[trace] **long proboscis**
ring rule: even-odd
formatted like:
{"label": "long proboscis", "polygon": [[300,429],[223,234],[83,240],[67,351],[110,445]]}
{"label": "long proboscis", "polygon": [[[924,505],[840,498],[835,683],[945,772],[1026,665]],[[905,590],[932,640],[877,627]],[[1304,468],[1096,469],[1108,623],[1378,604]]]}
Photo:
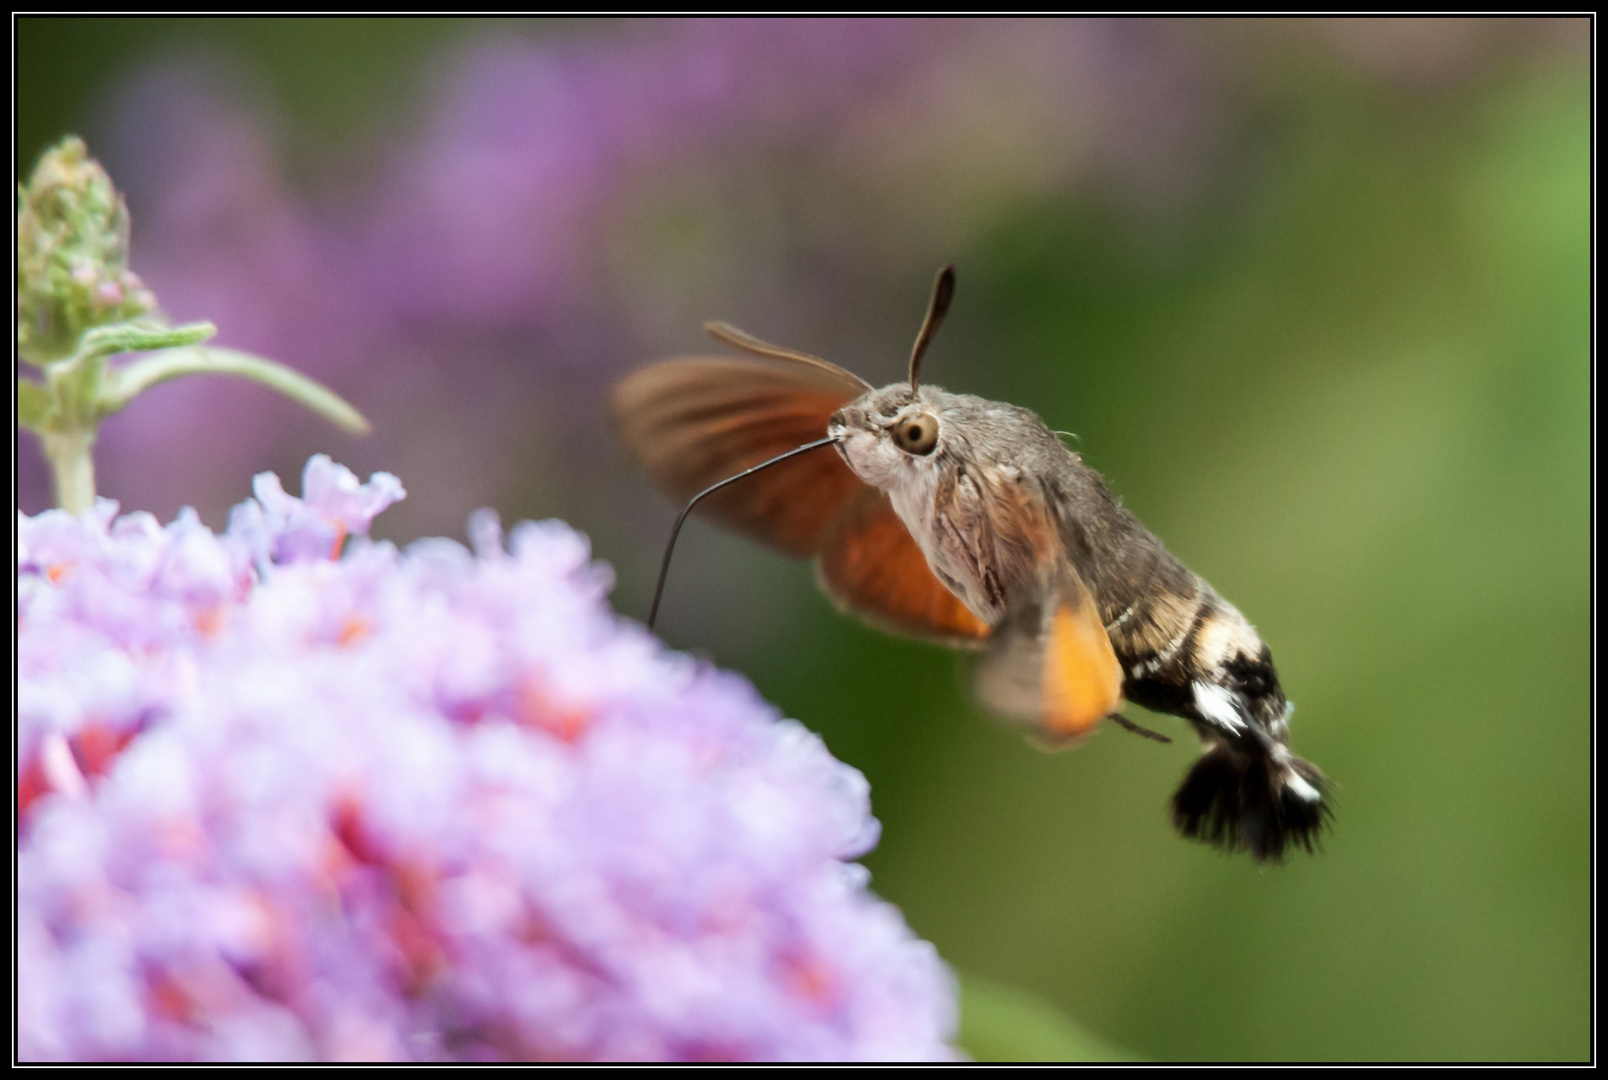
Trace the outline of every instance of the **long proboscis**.
{"label": "long proboscis", "polygon": [[754,473],[810,451],[840,442],[841,437],[830,436],[795,448],[748,468],[705,489],[693,497],[677,518],[672,529],[662,562],[646,625],[651,630],[654,626],[675,544],[683,524],[697,503],[707,496]]}

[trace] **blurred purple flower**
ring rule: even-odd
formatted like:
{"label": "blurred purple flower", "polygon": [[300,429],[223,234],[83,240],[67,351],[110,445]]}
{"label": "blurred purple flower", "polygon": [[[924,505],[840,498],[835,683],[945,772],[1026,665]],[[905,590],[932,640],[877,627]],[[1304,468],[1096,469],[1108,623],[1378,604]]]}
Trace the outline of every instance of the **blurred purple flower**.
{"label": "blurred purple flower", "polygon": [[[220,327],[219,343],[258,352],[316,376],[356,402],[376,423],[374,456],[462,504],[403,509],[412,535],[453,527],[474,504],[529,502],[506,491],[531,482],[513,463],[565,455],[550,484],[596,490],[575,465],[606,458],[597,391],[613,376],[686,337],[703,319],[746,309],[781,308],[794,323],[849,318],[869,298],[923,287],[928,274],[1024,197],[1115,172],[1114,190],[1187,187],[1217,128],[1211,68],[1163,27],[1102,21],[764,20],[645,21],[540,37],[481,38],[456,46],[416,128],[375,156],[372,184],[314,203],[291,193],[269,125],[223,80],[172,62],[139,71],[117,90],[103,154],[134,210],[134,263],[175,319],[208,318]],[[102,431],[102,488],[143,506],[177,507],[179,491],[214,518],[251,468],[325,434],[253,388],[192,381],[162,387]],[[25,446],[22,505],[46,505],[46,478]]]}
{"label": "blurred purple flower", "polygon": [[[342,141],[338,158],[301,162],[312,192],[293,191],[271,117],[246,103],[238,81],[171,56],[137,69],[110,93],[105,132],[94,141],[133,208],[133,264],[176,320],[211,319],[219,340],[305,370],[354,401],[376,424],[371,445],[329,441],[351,460],[386,462],[431,492],[387,521],[412,536],[452,529],[474,505],[545,505],[602,529],[609,513],[585,505],[607,457],[597,390],[629,366],[687,343],[704,318],[764,315],[767,336],[797,344],[865,343],[896,298],[919,294],[934,267],[957,258],[1025,206],[1097,194],[1153,216],[1249,166],[1267,72],[1308,68],[1290,57],[1318,49],[1393,81],[1438,83],[1476,73],[1552,25],[1533,22],[1178,22],[1159,20],[972,20],[724,19],[600,24],[531,33],[495,28],[444,41],[417,120],[380,145],[369,131]],[[188,379],[160,387],[101,431],[101,489],[166,514],[189,501],[214,523],[255,469],[300,461],[327,432],[252,385]],[[19,503],[31,509],[49,505],[49,477],[34,446],[20,443]],[[231,55],[214,72],[240,67]]]}
{"label": "blurred purple flower", "polygon": [[586,541],[558,521],[517,526],[507,544],[489,512],[470,521],[475,554],[442,539],[397,549],[359,539],[334,559],[342,534],[360,535],[402,488],[384,473],[364,485],[325,457],[312,459],[297,500],[266,474],[221,537],[185,513],[164,529],[145,513],[117,518],[109,500],[77,519],[56,510],[19,519],[19,1055],[26,1059],[929,1059],[950,1056],[955,991],[941,962],[866,885],[855,859],[876,842],[865,781],[796,723],[780,719],[742,680],[666,652],[648,633],[607,611],[608,571],[590,563]]}
{"label": "blurred purple flower", "polygon": [[480,320],[521,325],[537,322],[597,290],[608,208],[642,177],[736,144],[756,148],[803,147],[841,124],[846,112],[866,105],[908,75],[911,61],[931,48],[932,31],[918,22],[896,20],[762,19],[645,24],[625,33],[536,43],[508,40],[481,42],[461,54],[418,141],[401,152],[381,183],[365,265],[386,308],[402,319]]}

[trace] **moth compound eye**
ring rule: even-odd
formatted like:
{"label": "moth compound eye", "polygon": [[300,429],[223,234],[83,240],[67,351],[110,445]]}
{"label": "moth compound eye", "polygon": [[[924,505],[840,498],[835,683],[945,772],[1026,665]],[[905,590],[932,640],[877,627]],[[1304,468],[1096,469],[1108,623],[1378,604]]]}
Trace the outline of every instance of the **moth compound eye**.
{"label": "moth compound eye", "polygon": [[927,412],[920,412],[907,417],[898,423],[893,430],[893,440],[902,450],[914,455],[926,455],[932,452],[936,444],[939,426],[937,417]]}

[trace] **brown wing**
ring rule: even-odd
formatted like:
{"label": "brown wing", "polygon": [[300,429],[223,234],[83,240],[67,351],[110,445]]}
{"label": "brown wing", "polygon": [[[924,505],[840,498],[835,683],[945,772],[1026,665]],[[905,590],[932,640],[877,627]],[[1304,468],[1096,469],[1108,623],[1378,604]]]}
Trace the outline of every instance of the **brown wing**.
{"label": "brown wing", "polygon": [[1091,732],[1099,721],[1121,708],[1123,674],[1090,592],[1070,563],[1064,560],[1052,573],[1047,573],[1039,597],[1027,598],[1004,617],[975,673],[978,696],[989,708],[1033,722],[1039,742],[1052,748],[1071,744]]}
{"label": "brown wing", "polygon": [[887,496],[878,489],[865,485],[828,533],[817,561],[817,577],[821,586],[840,608],[852,611],[880,629],[962,647],[979,648],[990,632],[990,627],[971,612],[932,572],[923,553],[895,512]]}
{"label": "brown wing", "polygon": [[[830,414],[870,389],[861,379],[822,360],[757,357],[687,357],[661,362],[635,372],[616,384],[611,395],[612,411],[628,450],[644,467],[656,486],[674,499],[685,500],[709,486],[780,453],[825,436]],[[824,448],[760,472],[700,502],[697,513],[801,558],[816,553],[833,518],[866,486],[832,449]]]}

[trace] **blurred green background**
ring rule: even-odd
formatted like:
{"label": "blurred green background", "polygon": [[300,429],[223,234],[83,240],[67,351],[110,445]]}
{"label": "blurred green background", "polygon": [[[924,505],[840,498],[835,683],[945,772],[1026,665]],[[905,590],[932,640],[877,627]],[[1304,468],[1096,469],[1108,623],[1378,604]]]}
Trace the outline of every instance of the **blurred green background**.
{"label": "blurred green background", "polygon": [[[1591,109],[1588,22],[882,24],[873,30],[583,22],[27,19],[16,22],[18,176],[63,132],[84,133],[135,209],[134,264],[178,317],[201,317],[328,380],[378,422],[372,441],[347,441],[258,392],[208,386],[225,405],[267,418],[232,457],[176,393],[105,439],[104,492],[165,517],[192,502],[215,527],[263,467],[294,475],[311,452],[401,474],[410,496],[377,530],[396,540],[460,531],[468,509],[490,503],[505,519],[562,516],[584,529],[618,574],[617,608],[640,618],[673,509],[638,480],[610,441],[599,401],[610,380],[653,356],[699,349],[698,322],[713,317],[846,364],[878,384],[898,377],[937,265],[959,264],[958,299],[924,371],[936,383],[1025,405],[1065,431],[1147,525],[1259,626],[1297,708],[1292,745],[1336,781],[1336,824],[1322,854],[1268,870],[1175,838],[1164,806],[1196,751],[1177,720],[1133,714],[1178,739],[1166,748],[1110,730],[1072,753],[1043,755],[973,705],[955,656],[881,635],[831,611],[805,568],[698,525],[683,537],[660,626],[669,642],[738,669],[869,777],[884,839],[868,860],[875,887],[968,978],[969,1023],[1055,1009],[1115,1052],[1162,1060],[1582,1060],[1591,1056]],[[292,274],[254,256],[288,223],[325,239],[306,264],[352,281],[420,214],[380,215],[419,160],[456,151],[486,57],[532,58],[544,75],[493,115],[484,138],[550,147],[622,130],[579,171],[563,214],[509,218],[509,243],[542,249],[551,220],[578,221],[560,286],[477,308],[499,279],[430,310],[448,286],[363,285],[317,316],[340,333],[275,350],[277,325],[305,332]],[[236,182],[224,215],[171,170],[215,132],[251,135],[252,182]],[[169,71],[222,118],[200,136],[149,101]],[[19,504],[34,512],[49,498],[36,454],[19,440]],[[653,113],[653,78],[675,87],[719,76],[682,114]],[[574,124],[523,132],[544,92],[569,95]],[[239,294],[206,293],[183,273],[201,260],[213,288],[239,255]],[[1017,1054],[1072,1057],[1079,1037],[1050,1034]],[[1011,1056],[1010,1046],[971,1031],[978,1056]],[[208,212],[223,225],[197,239],[182,224]],[[320,371],[317,355],[339,349],[356,358]]]}

